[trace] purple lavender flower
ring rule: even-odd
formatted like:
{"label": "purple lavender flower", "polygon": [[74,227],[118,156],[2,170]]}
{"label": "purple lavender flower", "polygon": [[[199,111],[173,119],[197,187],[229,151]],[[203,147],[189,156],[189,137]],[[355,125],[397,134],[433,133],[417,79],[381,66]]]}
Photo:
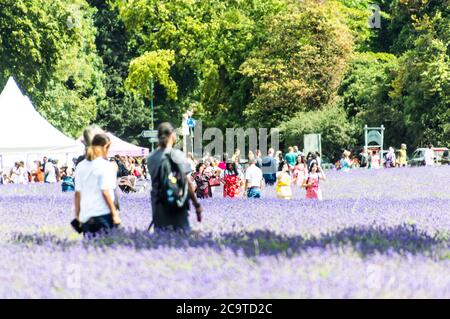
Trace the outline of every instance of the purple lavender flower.
{"label": "purple lavender flower", "polygon": [[327,181],[321,183],[325,200],[318,202],[305,199],[304,190],[295,188],[292,201],[278,200],[273,187],[264,188],[262,199],[223,199],[219,190],[212,199],[204,200],[204,223],[198,224],[193,213],[190,220],[194,230],[190,235],[175,233],[148,233],[146,229],[151,220],[151,208],[148,194],[121,195],[123,227],[106,237],[88,240],[73,232],[69,224],[73,216],[73,195],[61,193],[59,185],[0,185],[0,192],[0,283],[0,298],[317,298],[450,298],[450,166],[425,168],[388,169],[375,171],[355,170],[345,173],[333,171],[327,174]]}

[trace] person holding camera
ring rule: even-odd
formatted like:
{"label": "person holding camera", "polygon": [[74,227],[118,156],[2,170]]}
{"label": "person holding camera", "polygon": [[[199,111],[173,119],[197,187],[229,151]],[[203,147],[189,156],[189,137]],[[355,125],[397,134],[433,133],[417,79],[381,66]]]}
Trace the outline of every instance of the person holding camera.
{"label": "person holding camera", "polygon": [[320,180],[325,180],[326,177],[323,171],[316,162],[312,163],[308,174],[306,175],[302,186],[306,189],[306,199],[313,199],[322,200],[322,192],[320,186]]}

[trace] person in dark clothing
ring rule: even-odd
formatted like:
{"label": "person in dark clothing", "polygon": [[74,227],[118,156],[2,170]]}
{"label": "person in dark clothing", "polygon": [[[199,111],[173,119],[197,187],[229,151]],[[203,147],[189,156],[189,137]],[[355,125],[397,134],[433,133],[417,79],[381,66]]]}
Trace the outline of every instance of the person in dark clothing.
{"label": "person in dark clothing", "polygon": [[274,157],[275,150],[271,147],[268,151],[268,155],[263,158],[261,162],[261,167],[263,175],[266,185],[274,185],[276,181],[277,165],[277,163]]}
{"label": "person in dark clothing", "polygon": [[[153,220],[152,224],[154,224],[155,230],[179,230],[190,231],[190,226],[188,218],[189,204],[189,200],[192,201],[196,211],[198,223],[202,221],[202,208],[195,193],[195,188],[191,180],[188,175],[191,173],[191,167],[184,153],[179,150],[172,148],[176,141],[176,135],[175,128],[169,123],[166,122],[159,125],[158,130],[159,147],[149,155],[147,160],[148,170],[152,180],[151,201]],[[169,154],[171,158],[178,166],[182,174],[186,175],[186,183],[188,183],[188,190],[189,196],[183,207],[177,208],[170,208],[161,201],[159,195],[163,186],[159,182],[158,174],[163,157]]]}
{"label": "person in dark clothing", "polygon": [[117,176],[117,178],[125,177],[131,175],[131,171],[130,173],[126,168],[125,165],[121,159],[122,158],[118,155],[115,155],[114,159],[118,167]]}
{"label": "person in dark clothing", "polygon": [[198,198],[207,198],[212,197],[212,193],[210,183],[209,185],[209,181],[211,178],[213,176],[204,171],[206,167],[204,163],[198,163],[196,167],[196,171],[193,175],[194,180],[196,184],[196,194]]}

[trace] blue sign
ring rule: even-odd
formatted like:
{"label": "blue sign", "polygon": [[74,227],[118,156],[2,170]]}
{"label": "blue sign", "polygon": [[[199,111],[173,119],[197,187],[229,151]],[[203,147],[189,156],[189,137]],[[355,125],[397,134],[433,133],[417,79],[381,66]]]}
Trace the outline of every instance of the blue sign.
{"label": "blue sign", "polygon": [[190,118],[187,120],[187,124],[190,128],[194,128],[196,124],[196,120],[192,119],[194,118]]}

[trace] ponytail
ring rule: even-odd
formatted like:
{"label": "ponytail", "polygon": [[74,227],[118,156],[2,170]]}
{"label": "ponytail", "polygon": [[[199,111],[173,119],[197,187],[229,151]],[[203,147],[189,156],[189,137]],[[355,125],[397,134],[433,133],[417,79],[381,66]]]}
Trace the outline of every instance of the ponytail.
{"label": "ponytail", "polygon": [[102,151],[100,147],[96,146],[88,146],[86,152],[86,159],[89,161],[91,161],[98,157],[102,155]]}
{"label": "ponytail", "polygon": [[105,146],[108,147],[111,143],[110,139],[107,134],[102,133],[94,136],[91,145],[87,147],[86,152],[86,158],[89,162],[103,155],[103,151]]}

